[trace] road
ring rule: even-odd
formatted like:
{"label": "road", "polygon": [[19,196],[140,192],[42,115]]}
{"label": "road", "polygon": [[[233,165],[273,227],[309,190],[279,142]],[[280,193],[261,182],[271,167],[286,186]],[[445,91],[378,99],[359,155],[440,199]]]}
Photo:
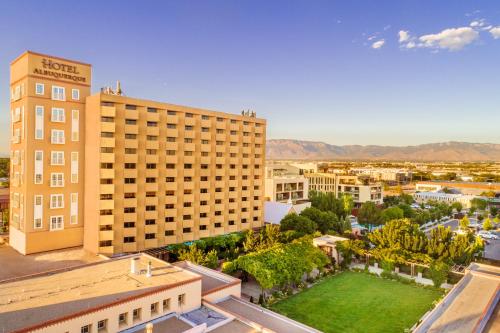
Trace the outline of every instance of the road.
{"label": "road", "polygon": [[427,236],[429,236],[431,231],[432,230],[436,228],[440,225],[444,226],[445,227],[450,227],[452,231],[456,230],[457,229],[459,224],[459,220],[457,219],[452,219],[445,222],[435,225],[424,231]]}
{"label": "road", "polygon": [[486,244],[484,253],[484,257],[488,259],[500,260],[500,240],[488,240],[488,244]]}

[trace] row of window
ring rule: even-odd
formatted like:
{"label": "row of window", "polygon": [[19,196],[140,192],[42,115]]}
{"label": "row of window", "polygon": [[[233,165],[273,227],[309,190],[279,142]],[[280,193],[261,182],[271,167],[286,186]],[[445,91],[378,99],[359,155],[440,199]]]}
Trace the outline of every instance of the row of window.
{"label": "row of window", "polygon": [[[52,92],[51,96],[52,100],[65,101],[66,101],[66,92],[64,87],[56,86],[52,86],[51,92]],[[38,95],[45,95],[45,85],[42,83],[36,83],[35,86],[35,94]],[[77,89],[73,88],[72,90],[71,88],[71,99],[76,101],[80,100],[80,93],[79,89]]]}
{"label": "row of window", "polygon": [[[44,106],[35,106],[35,139],[40,140],[44,139]],[[79,110],[71,110],[71,141],[79,141]],[[65,131],[60,129],[51,129],[51,144],[65,144]],[[52,108],[51,117],[51,122],[65,122],[65,112],[63,108]]]}
{"label": "row of window", "polygon": [[[120,313],[117,318],[118,322],[118,327],[123,328],[129,325],[135,324],[143,319],[143,308],[136,308],[132,310],[132,316],[131,320],[128,312]],[[160,310],[160,301],[151,304],[149,309],[150,313],[150,317],[154,317],[160,314],[161,310],[163,314],[165,314],[171,311],[171,298],[163,299],[161,303],[162,306]],[[97,332],[107,332],[108,328],[108,319],[102,319],[97,322]],[[182,307],[186,301],[186,294],[184,293],[177,296],[178,308]],[[91,324],[88,324],[81,327],[81,333],[90,333],[94,332]]]}
{"label": "row of window", "polygon": [[[43,204],[44,200],[43,195],[34,195],[34,228],[39,229],[43,228],[43,222],[44,206]],[[78,224],[78,193],[70,193],[70,224]],[[59,209],[64,208],[64,194],[50,194],[50,209]],[[61,216],[49,216],[49,230],[62,230],[64,227],[64,218],[61,214]]]}
{"label": "row of window", "polygon": [[[44,150],[35,150],[34,171],[34,184],[43,184]],[[71,183],[78,183],[79,171],[79,152],[71,152],[71,158],[70,177]],[[64,187],[64,173],[58,172],[50,173],[50,187]],[[51,151],[51,165],[64,165],[64,152],[56,151]]]}

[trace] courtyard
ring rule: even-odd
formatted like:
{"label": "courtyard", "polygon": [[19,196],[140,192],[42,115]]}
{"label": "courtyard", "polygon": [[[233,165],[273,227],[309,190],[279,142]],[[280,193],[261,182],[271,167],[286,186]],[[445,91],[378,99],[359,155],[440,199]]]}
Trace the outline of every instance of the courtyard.
{"label": "courtyard", "polygon": [[332,332],[403,332],[407,328],[411,328],[426,312],[432,308],[432,303],[443,294],[440,290],[424,288],[419,286],[406,284],[396,281],[379,278],[365,273],[353,272],[345,272],[333,276],[306,290],[272,305],[270,309],[327,333]]}

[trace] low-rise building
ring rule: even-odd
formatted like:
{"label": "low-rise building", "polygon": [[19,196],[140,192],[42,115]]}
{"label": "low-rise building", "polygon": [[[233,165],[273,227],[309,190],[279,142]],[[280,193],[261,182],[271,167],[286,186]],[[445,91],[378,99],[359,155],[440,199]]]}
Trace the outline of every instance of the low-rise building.
{"label": "low-rise building", "polygon": [[309,190],[327,193],[334,193],[336,197],[340,197],[345,194],[351,195],[356,206],[358,206],[365,202],[371,201],[381,205],[383,202],[383,190],[381,182],[375,182],[369,179],[364,179],[357,176],[338,175],[331,173],[310,173],[304,175],[309,181]]}
{"label": "low-rise building", "polygon": [[444,181],[420,181],[415,186],[416,191],[434,191],[434,192],[442,190],[445,188],[452,189],[456,189],[464,194],[479,195],[484,192],[488,192],[491,191],[496,192],[500,192],[500,183],[478,182],[473,182],[465,181],[467,182]]}
{"label": "low-rise building", "polygon": [[308,179],[303,175],[298,174],[298,171],[295,172],[288,167],[278,164],[271,164],[266,166],[265,175],[265,200],[286,203],[294,203],[303,201],[308,199]]}
{"label": "low-rise building", "polygon": [[444,202],[450,204],[457,202],[461,203],[464,208],[471,208],[471,201],[477,196],[471,195],[461,194],[457,194],[438,192],[417,192],[413,195],[416,203],[425,203],[431,201]]}
{"label": "low-rise building", "polygon": [[189,262],[170,264],[145,254],[139,254],[45,273],[16,278],[0,282],[0,321],[2,332],[66,333],[100,333],[167,332],[172,333],[193,332],[285,332],[302,333],[318,331],[241,299],[241,280]]}

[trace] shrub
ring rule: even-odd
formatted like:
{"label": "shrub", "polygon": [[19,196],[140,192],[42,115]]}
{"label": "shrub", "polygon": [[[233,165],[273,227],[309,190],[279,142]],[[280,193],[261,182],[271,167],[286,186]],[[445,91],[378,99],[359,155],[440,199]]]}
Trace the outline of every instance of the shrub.
{"label": "shrub", "polygon": [[449,265],[443,261],[439,260],[436,260],[431,263],[429,271],[430,271],[430,276],[432,280],[435,287],[439,288],[446,280],[448,276],[448,273],[450,269]]}

